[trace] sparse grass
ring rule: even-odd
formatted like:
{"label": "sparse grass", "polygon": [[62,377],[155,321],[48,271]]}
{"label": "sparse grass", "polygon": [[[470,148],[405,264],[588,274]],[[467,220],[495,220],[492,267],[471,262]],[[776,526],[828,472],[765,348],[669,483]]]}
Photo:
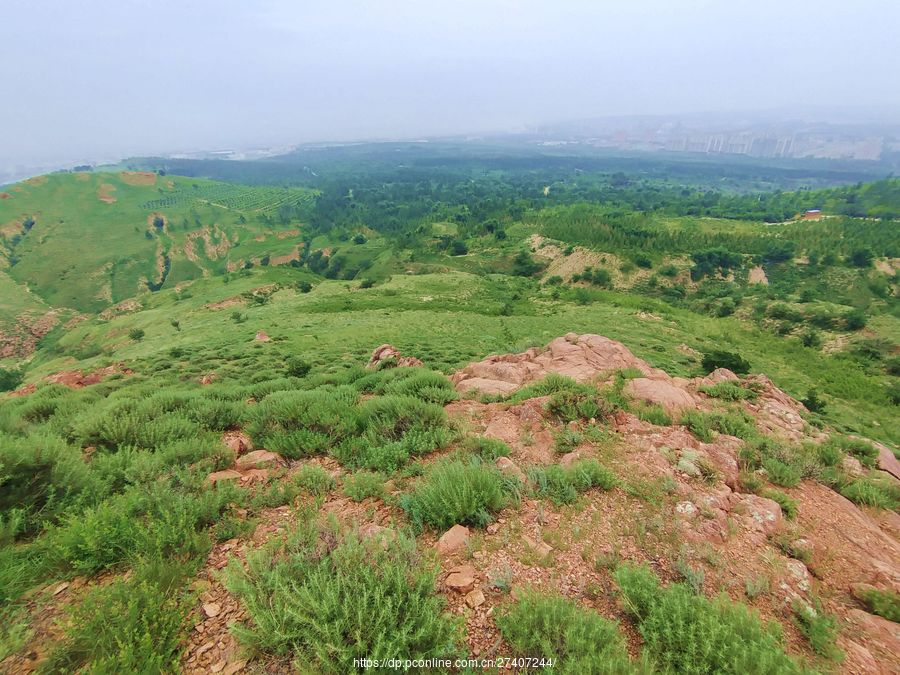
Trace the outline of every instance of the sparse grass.
{"label": "sparse grass", "polygon": [[788,520],[795,520],[797,513],[798,505],[797,501],[782,491],[771,489],[760,491],[760,496],[771,499],[779,504],[785,516]]}
{"label": "sparse grass", "polygon": [[854,595],[862,602],[868,612],[877,615],[894,622],[900,624],[900,594],[891,590],[884,590],[873,588],[868,588],[858,591],[854,591]]}
{"label": "sparse grass", "polygon": [[545,467],[531,467],[527,472],[535,494],[540,497],[547,499],[558,505],[575,503],[580,493],[595,487],[608,491],[618,483],[614,474],[594,459],[577,461],[569,466],[550,465]]}
{"label": "sparse grass", "polygon": [[518,497],[519,482],[500,473],[495,467],[474,460],[467,462],[446,458],[430,465],[412,491],[401,498],[400,504],[415,524],[420,527],[426,525],[439,530],[444,530],[455,524],[460,524],[484,527],[493,519],[493,514],[514,502]]}
{"label": "sparse grass", "polygon": [[731,381],[725,381],[709,386],[701,386],[699,391],[713,398],[717,398],[728,401],[752,400],[758,397],[757,392],[750,388],[738,383]]}
{"label": "sparse grass", "polygon": [[704,412],[693,410],[685,410],[681,416],[680,423],[684,425],[700,440],[708,443],[714,440],[713,432],[735,436],[742,439],[748,440],[754,437],[756,433],[752,420],[742,413],[714,412]]}
{"label": "sparse grass", "polygon": [[811,605],[801,600],[794,601],[793,606],[795,620],[801,632],[805,635],[814,651],[822,657],[830,661],[839,662],[843,660],[844,654],[836,645],[836,640],[838,633],[838,627],[836,618],[826,613],[819,600],[814,597]]}
{"label": "sparse grass", "polygon": [[255,651],[293,659],[298,670],[340,674],[358,671],[353,659],[421,658],[449,658],[459,653],[460,624],[444,612],[444,599],[434,591],[438,568],[416,551],[414,542],[400,535],[396,539],[366,540],[309,525],[290,535],[282,551],[262,550],[249,557],[247,570],[235,562],[226,569],[226,586],[241,599],[251,619],[251,625],[234,627],[240,640]]}

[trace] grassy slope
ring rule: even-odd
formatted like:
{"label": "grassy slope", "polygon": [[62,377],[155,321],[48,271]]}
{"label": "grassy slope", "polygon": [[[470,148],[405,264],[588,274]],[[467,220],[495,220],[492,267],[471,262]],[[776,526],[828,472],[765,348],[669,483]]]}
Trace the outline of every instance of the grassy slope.
{"label": "grassy slope", "polygon": [[[92,366],[112,360],[137,360],[137,370],[149,373],[171,365],[170,347],[191,349],[190,359],[177,366],[179,376],[192,378],[214,370],[227,379],[231,363],[251,357],[276,377],[287,355],[298,354],[312,362],[316,369],[333,369],[359,362],[377,345],[388,342],[446,372],[489,354],[528,348],[569,332],[595,332],[621,341],[641,357],[673,374],[696,375],[698,363],[681,345],[701,351],[720,348],[738,351],[751,361],[754,372],[764,372],[793,396],[803,397],[812,386],[829,396],[829,420],[841,427],[895,443],[900,442],[900,433],[891,409],[881,400],[881,379],[852,364],[753,327],[735,318],[711,318],[646,298],[615,292],[598,292],[597,301],[585,306],[554,299],[529,281],[502,276],[481,277],[460,272],[414,276],[399,276],[371,289],[359,290],[357,282],[323,281],[307,295],[288,287],[275,293],[268,305],[253,307],[238,305],[213,310],[203,306],[276,281],[289,285],[309,273],[285,268],[270,268],[235,277],[226,285],[221,278],[195,281],[187,299],[165,291],[148,297],[144,310],[107,321],[92,320],[81,324],[60,339],[58,349],[64,353],[92,344],[102,345],[108,353],[79,365]],[[42,355],[29,372],[29,380],[74,364],[71,357]],[[142,328],[147,336],[138,343],[128,340],[129,329]],[[270,334],[274,342],[264,344],[252,341],[258,329]],[[512,316],[500,316],[500,308],[514,297]],[[231,319],[234,310],[247,317],[242,324]],[[180,332],[171,325],[172,318],[180,322]],[[648,310],[661,319],[646,318]]]}
{"label": "grassy slope", "polygon": [[[168,252],[173,266],[165,287],[225,269],[229,261],[238,262],[266,254],[288,254],[300,240],[296,235],[277,237],[275,231],[297,229],[298,223],[271,226],[263,218],[273,216],[281,203],[309,201],[309,191],[277,188],[250,188],[175,176],[151,176],[142,180],[128,174],[86,173],[82,174],[55,174],[21,183],[8,189],[9,198],[0,200],[0,231],[6,260],[16,261],[8,272],[14,280],[28,283],[33,292],[54,306],[63,306],[93,312],[132,296],[145,288],[145,280],[159,281],[162,253]],[[196,260],[191,261],[184,248],[190,233],[200,233],[205,229],[211,231],[212,244],[220,244],[223,250],[208,255],[202,239],[195,239]],[[152,224],[156,214],[167,219],[165,230],[159,233]],[[36,222],[27,234],[18,225],[30,217]],[[116,200],[110,204],[101,200],[104,195]]]}

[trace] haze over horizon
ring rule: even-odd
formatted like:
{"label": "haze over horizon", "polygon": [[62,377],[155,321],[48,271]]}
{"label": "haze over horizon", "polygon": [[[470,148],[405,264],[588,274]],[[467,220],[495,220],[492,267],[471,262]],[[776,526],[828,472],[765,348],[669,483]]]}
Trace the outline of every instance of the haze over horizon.
{"label": "haze over horizon", "polygon": [[638,0],[623,6],[577,1],[554,6],[533,0],[462,1],[439,7],[410,0],[295,4],[286,0],[198,2],[88,0],[77,5],[39,0],[6,2],[0,37],[6,105],[0,108],[0,166],[36,164],[85,157],[119,157],[205,148],[263,146],[317,141],[511,131],[550,121],[618,115],[665,114],[827,107],[880,111],[900,110],[900,89],[888,86],[884,74],[900,70],[900,52],[894,44],[900,5],[886,0],[862,0],[856,3],[763,0],[740,7],[711,0]]}

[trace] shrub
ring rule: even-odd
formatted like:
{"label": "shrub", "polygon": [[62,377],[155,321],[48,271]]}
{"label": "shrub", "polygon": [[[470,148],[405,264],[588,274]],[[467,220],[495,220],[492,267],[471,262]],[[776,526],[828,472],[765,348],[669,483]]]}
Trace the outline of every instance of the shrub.
{"label": "shrub", "polygon": [[774,457],[770,457],[763,460],[763,466],[765,469],[769,480],[776,485],[784,487],[794,487],[801,481],[802,475],[799,469]]}
{"label": "shrub", "polygon": [[552,660],[554,673],[577,675],[584,673],[616,675],[636,671],[635,666],[630,662],[623,637],[615,623],[590,610],[582,608],[572,601],[561,596],[540,594],[534,591],[526,591],[497,617],[497,626],[517,657]]}
{"label": "shrub", "polygon": [[248,557],[248,571],[234,561],[226,570],[226,586],[241,599],[253,622],[251,627],[235,627],[239,639],[256,650],[282,657],[293,657],[300,672],[345,673],[358,671],[354,658],[384,659],[401,657],[413,659],[452,657],[459,653],[460,625],[444,612],[444,599],[434,592],[438,568],[425,564],[412,541],[402,537],[362,541],[351,533],[334,544],[337,535],[331,531],[319,533],[311,529],[294,534],[286,543],[284,556],[277,558],[265,549]]}
{"label": "shrub", "polygon": [[505,457],[510,455],[511,451],[508,445],[502,441],[498,439],[480,436],[467,437],[464,443],[464,447],[469,451],[478,454],[480,458],[486,461],[492,462],[501,457]]}
{"label": "shrub", "polygon": [[821,656],[832,661],[839,661],[843,659],[843,653],[836,645],[838,630],[836,619],[832,616],[824,612],[820,602],[814,600],[814,606],[800,600],[795,600],[793,604],[794,614],[799,629],[807,638],[814,651]]}
{"label": "shrub", "polygon": [[870,443],[863,440],[832,434],[825,443],[825,446],[829,446],[854,456],[865,466],[871,468],[875,467],[879,453],[878,449]]}
{"label": "shrub", "polygon": [[750,363],[738,354],[721,350],[714,350],[704,354],[701,362],[701,366],[704,372],[708,373],[720,368],[725,368],[737,374],[747,374],[750,370]]}
{"label": "shrub", "polygon": [[384,483],[385,479],[382,474],[370,472],[361,471],[344,478],[343,485],[343,492],[355,502],[360,502],[368,498],[373,497],[383,498],[385,495]]}
{"label": "shrub", "polygon": [[744,415],[721,412],[703,412],[695,410],[685,410],[681,416],[680,423],[688,428],[699,440],[708,443],[713,441],[713,432],[725,434],[748,440],[754,437],[756,433],[751,420]]}
{"label": "shrub", "polygon": [[872,479],[863,477],[856,480],[845,486],[839,488],[840,494],[857,504],[888,510],[897,510],[900,505],[900,489],[893,481]]}
{"label": "shrub", "polygon": [[659,426],[668,426],[672,424],[672,420],[668,413],[661,406],[654,404],[642,404],[634,406],[635,412],[640,420]]}
{"label": "shrub", "polygon": [[863,604],[868,612],[885,618],[896,623],[900,623],[900,594],[891,590],[883,590],[872,588],[867,588],[859,590],[855,590],[854,594]]}
{"label": "shrub", "polygon": [[577,389],[570,389],[553,393],[546,405],[548,411],[561,421],[566,422],[599,418],[603,418],[614,412],[613,406],[606,401],[599,398],[596,390],[587,386]]}
{"label": "shrub", "polygon": [[418,527],[427,525],[439,530],[445,530],[455,524],[471,525],[484,528],[492,519],[493,514],[510,504],[516,496],[518,481],[504,476],[494,467],[475,461],[465,463],[459,460],[445,460],[432,464],[427,468],[423,477],[412,492],[402,497],[401,506]]}
{"label": "shrub", "polygon": [[285,369],[288,375],[292,377],[303,378],[310,372],[311,366],[308,362],[297,356],[293,356],[287,360]]}
{"label": "shrub", "polygon": [[118,580],[107,586],[100,586],[88,592],[81,603],[70,610],[70,620],[63,643],[48,657],[47,672],[69,672],[116,673],[158,673],[178,671],[187,619],[193,603],[172,588],[161,587],[148,581],[137,579],[126,581]]}
{"label": "shrub", "polygon": [[617,484],[615,476],[606,468],[601,465],[594,459],[576,462],[566,467],[555,465],[543,467],[534,467],[529,470],[528,475],[534,487],[534,493],[541,497],[549,499],[557,505],[570,504],[576,501],[579,493],[594,487],[598,487],[604,490],[609,490]]}
{"label": "shrub", "polygon": [[798,502],[783,492],[778,490],[770,489],[761,491],[761,496],[773,500],[779,504],[786,518],[790,520],[794,520],[797,514]]}
{"label": "shrub", "polygon": [[22,382],[24,378],[24,374],[22,370],[17,368],[10,368],[0,367],[0,392],[11,391],[17,388]]}
{"label": "shrub", "polygon": [[305,464],[290,478],[305,491],[313,495],[318,496],[323,495],[335,488],[336,482],[329,472],[320,466],[312,464]]}
{"label": "shrub", "polygon": [[753,399],[757,397],[757,393],[752,390],[732,381],[723,381],[711,386],[701,386],[700,391],[711,397],[731,401],[735,401]]}
{"label": "shrub", "polygon": [[696,594],[686,585],[678,583],[662,588],[655,574],[646,567],[624,564],[615,571],[614,577],[620,588],[626,611],[634,618],[649,655],[656,660],[659,670],[683,673],[801,673],[801,668],[784,651],[780,629],[776,623],[765,624],[755,611],[722,595],[712,600]]}
{"label": "shrub", "polygon": [[128,335],[129,339],[136,342],[142,340],[145,335],[145,330],[138,328],[134,328],[128,331]]}

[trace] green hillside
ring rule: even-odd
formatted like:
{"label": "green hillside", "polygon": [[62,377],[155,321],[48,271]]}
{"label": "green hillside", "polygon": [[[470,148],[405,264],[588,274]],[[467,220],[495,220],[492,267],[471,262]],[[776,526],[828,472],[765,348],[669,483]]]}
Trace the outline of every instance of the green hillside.
{"label": "green hillside", "polygon": [[249,187],[149,173],[122,172],[118,173],[61,173],[37,178],[6,188],[0,204],[0,262],[15,281],[27,284],[33,293],[51,305],[94,313],[146,290],[172,287],[185,281],[235,268],[266,256],[295,256],[301,237],[300,230],[315,193],[300,188]]}
{"label": "green hillside", "polygon": [[[0,345],[0,415],[0,668],[15,672],[357,672],[354,659],[379,654],[530,656],[549,645],[564,645],[559,672],[753,672],[830,672],[863,641],[877,663],[891,663],[891,648],[872,627],[838,631],[861,610],[889,615],[896,596],[881,587],[851,598],[845,587],[893,564],[881,544],[900,505],[900,489],[889,473],[900,442],[900,309],[897,286],[900,252],[895,180],[826,190],[758,195],[701,193],[643,178],[581,173],[554,184],[534,166],[477,178],[478,168],[417,169],[409,174],[362,164],[301,187],[248,186],[154,173],[54,174],[7,188],[1,201]],[[620,342],[644,367],[598,366],[578,383],[554,371],[506,396],[457,389],[450,375],[493,354],[520,353],[498,367],[511,371],[566,334],[596,334]],[[396,368],[395,357],[367,369],[372,351],[387,342],[423,366]],[[821,220],[802,219],[796,209],[815,202],[827,206]],[[466,527],[464,542],[448,552],[443,533]],[[698,636],[713,636],[717,644],[695,649]]]}

